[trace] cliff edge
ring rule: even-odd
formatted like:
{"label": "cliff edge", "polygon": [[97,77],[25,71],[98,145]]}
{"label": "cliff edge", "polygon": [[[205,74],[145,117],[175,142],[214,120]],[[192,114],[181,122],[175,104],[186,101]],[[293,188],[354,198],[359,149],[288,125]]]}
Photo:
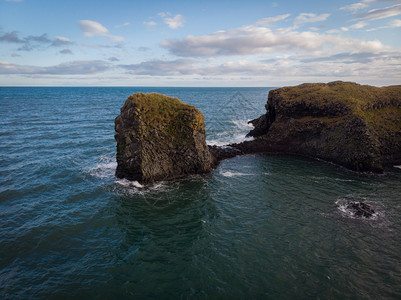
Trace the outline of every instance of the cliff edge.
{"label": "cliff edge", "polygon": [[326,84],[322,83],[304,84],[292,87],[285,87],[269,91],[266,107],[266,113],[257,119],[251,121],[255,128],[247,135],[255,137],[254,140],[232,145],[243,153],[253,153],[260,152],[294,154],[317,158],[335,163],[356,171],[363,171],[382,172],[384,167],[388,165],[401,163],[401,86],[376,87],[348,82],[337,81]]}

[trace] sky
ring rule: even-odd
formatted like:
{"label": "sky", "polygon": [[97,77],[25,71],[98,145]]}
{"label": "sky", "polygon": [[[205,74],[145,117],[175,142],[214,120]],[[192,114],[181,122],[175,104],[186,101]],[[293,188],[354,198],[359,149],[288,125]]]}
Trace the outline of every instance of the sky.
{"label": "sky", "polygon": [[401,84],[401,0],[376,0],[298,1],[294,0],[256,1],[207,1],[116,0],[112,1],[93,0],[0,0],[0,86],[193,86],[197,87],[218,86],[237,87],[241,86],[274,87],[299,84],[305,82],[328,82],[336,80],[350,81],[378,86]]}

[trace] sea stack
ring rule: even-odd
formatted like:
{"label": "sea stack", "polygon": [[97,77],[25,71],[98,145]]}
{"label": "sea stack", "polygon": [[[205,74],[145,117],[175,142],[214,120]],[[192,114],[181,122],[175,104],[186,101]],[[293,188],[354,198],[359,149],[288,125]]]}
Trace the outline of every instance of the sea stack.
{"label": "sea stack", "polygon": [[248,135],[255,137],[255,140],[233,145],[244,153],[252,153],[259,152],[293,154],[317,158],[338,164],[355,171],[381,173],[386,165],[400,164],[401,160],[401,86],[376,87],[348,82],[337,81],[326,84],[322,83],[304,84],[298,86],[278,88],[269,92],[266,108],[266,113],[251,122],[255,127]]}
{"label": "sea stack", "polygon": [[137,93],[129,96],[121,109],[121,113],[115,120],[115,138],[117,142],[117,162],[116,177],[144,183],[151,183],[156,181],[176,179],[193,174],[200,174],[209,172],[214,167],[214,161],[208,149],[205,131],[204,117],[200,111],[193,106],[183,103],[178,99],[154,93],[150,94]]}

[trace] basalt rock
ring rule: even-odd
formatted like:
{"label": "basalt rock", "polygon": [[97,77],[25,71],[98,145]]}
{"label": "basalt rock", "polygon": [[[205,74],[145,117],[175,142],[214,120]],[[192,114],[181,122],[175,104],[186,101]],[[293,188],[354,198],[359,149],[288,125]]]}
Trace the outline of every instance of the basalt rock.
{"label": "basalt rock", "polygon": [[234,147],[228,146],[223,146],[209,145],[209,150],[212,155],[217,162],[221,161],[222,160],[232,158],[239,155],[244,154],[240,149]]}
{"label": "basalt rock", "polygon": [[330,83],[304,84],[293,87],[284,87],[270,91],[266,108],[267,112],[259,118],[251,121],[255,127],[249,134],[255,140],[231,145],[243,153],[251,153],[260,152],[294,154],[317,158],[336,163],[352,170],[363,171],[382,172],[386,165],[397,164],[401,163],[401,86],[376,87],[347,82],[336,81]]}
{"label": "basalt rock", "polygon": [[351,212],[354,217],[361,217],[368,218],[372,217],[375,213],[375,212],[371,207],[371,206],[363,202],[359,202],[355,201],[356,202],[351,202],[346,205],[346,209],[350,212]]}
{"label": "basalt rock", "polygon": [[139,93],[130,95],[121,109],[121,113],[115,120],[115,138],[117,142],[117,162],[116,177],[137,181],[141,183],[149,183],[162,180],[169,180],[183,177],[193,174],[200,174],[208,172],[214,167],[215,161],[209,151],[206,141],[204,118],[201,112],[193,106],[183,103],[177,99],[154,93],[150,94]]}

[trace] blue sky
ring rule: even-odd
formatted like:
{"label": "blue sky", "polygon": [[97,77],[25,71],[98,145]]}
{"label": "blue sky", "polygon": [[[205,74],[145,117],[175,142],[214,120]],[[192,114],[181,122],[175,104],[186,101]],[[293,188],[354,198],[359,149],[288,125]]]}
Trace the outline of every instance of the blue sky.
{"label": "blue sky", "polygon": [[277,86],[297,84],[305,82],[328,82],[334,80],[352,81],[379,86],[401,84],[401,0],[277,1],[141,1],[96,1],[0,0],[0,86],[212,86]]}

